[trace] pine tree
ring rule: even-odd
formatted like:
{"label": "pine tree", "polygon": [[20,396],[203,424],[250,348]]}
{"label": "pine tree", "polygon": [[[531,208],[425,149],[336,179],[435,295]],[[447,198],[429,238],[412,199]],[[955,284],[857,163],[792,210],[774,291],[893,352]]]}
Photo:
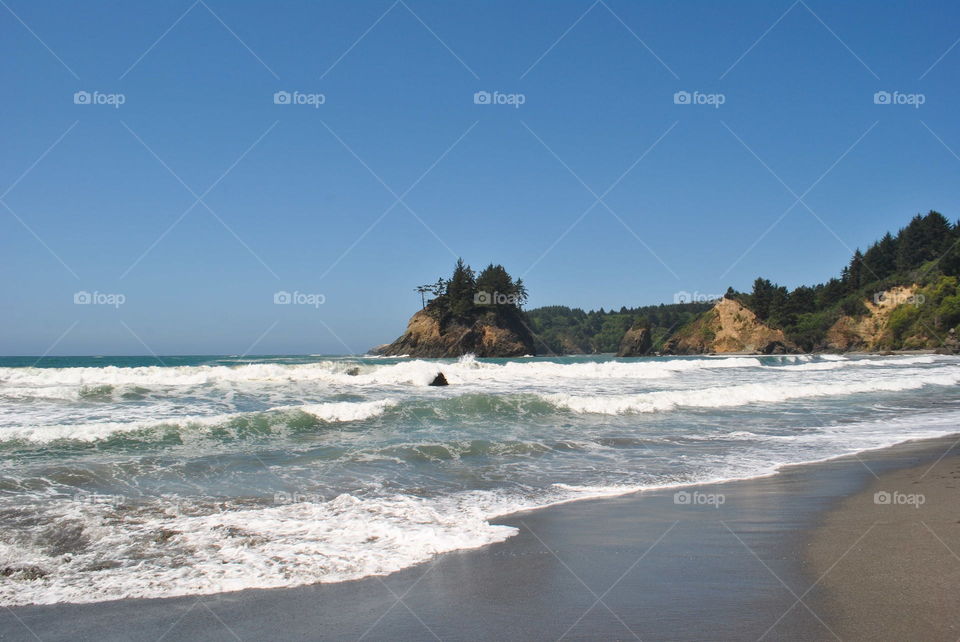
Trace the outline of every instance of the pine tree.
{"label": "pine tree", "polygon": [[464,263],[462,259],[458,259],[451,277],[446,284],[446,302],[450,313],[455,317],[461,317],[469,312],[474,307],[474,295],[477,291],[474,271]]}

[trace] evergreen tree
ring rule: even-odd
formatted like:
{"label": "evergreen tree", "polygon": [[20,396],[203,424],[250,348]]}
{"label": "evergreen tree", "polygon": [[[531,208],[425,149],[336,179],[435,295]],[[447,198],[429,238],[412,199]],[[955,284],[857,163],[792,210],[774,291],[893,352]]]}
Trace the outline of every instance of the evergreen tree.
{"label": "evergreen tree", "polygon": [[474,295],[477,290],[474,272],[469,266],[465,265],[462,259],[458,259],[451,277],[446,284],[446,302],[449,312],[456,317],[461,317],[470,311],[474,305]]}

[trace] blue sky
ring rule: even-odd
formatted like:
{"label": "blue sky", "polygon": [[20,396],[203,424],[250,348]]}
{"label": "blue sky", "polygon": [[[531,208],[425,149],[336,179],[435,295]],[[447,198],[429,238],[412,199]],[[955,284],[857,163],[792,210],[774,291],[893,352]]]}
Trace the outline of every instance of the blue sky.
{"label": "blue sky", "polygon": [[[953,2],[580,2],[272,2],[61,3],[2,0],[0,23],[3,146],[0,155],[1,354],[232,354],[360,352],[397,337],[420,302],[412,287],[448,274],[457,255],[477,267],[496,261],[526,280],[534,306],[557,304],[590,308],[670,302],[677,291],[721,293],[730,285],[745,290],[759,274],[791,287],[835,276],[855,248],[901,226],[915,213],[936,209],[952,219],[960,218],[959,7]],[[322,295],[322,305],[273,303],[277,291]],[[475,104],[475,92],[498,92],[503,104]],[[285,91],[308,104],[274,104],[277,91]],[[75,305],[77,292],[98,293],[100,303]],[[875,104],[875,92],[889,92],[895,104]]]}

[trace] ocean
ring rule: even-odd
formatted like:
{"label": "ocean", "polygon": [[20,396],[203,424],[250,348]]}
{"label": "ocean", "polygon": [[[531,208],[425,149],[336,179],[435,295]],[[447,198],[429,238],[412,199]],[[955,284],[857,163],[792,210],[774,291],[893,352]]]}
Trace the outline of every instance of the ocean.
{"label": "ocean", "polygon": [[[518,531],[496,522],[498,516],[587,498],[774,474],[784,465],[823,460],[905,441],[960,432],[960,357],[931,355],[868,356],[794,355],[625,359],[600,356],[550,358],[425,360],[360,357],[101,357],[0,358],[0,606],[209,594],[251,588],[287,587],[391,573],[442,553],[501,542]],[[440,370],[450,383],[446,388],[427,385]]]}

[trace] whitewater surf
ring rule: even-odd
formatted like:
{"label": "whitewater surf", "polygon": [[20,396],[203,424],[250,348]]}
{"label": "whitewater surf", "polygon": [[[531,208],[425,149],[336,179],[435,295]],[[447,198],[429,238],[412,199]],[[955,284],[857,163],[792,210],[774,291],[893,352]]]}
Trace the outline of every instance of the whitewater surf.
{"label": "whitewater surf", "polygon": [[[165,366],[150,358],[56,358],[38,366],[26,359],[0,358],[0,587],[0,605],[98,601],[132,597],[162,597],[340,581],[396,571],[447,551],[483,546],[509,538],[516,529],[495,524],[498,516],[557,503],[648,489],[773,474],[783,465],[826,459],[909,440],[955,433],[960,419],[960,358],[934,355],[886,356],[793,355],[624,359],[602,357],[430,360],[342,357],[164,357]],[[441,370],[450,386],[428,385]]]}

